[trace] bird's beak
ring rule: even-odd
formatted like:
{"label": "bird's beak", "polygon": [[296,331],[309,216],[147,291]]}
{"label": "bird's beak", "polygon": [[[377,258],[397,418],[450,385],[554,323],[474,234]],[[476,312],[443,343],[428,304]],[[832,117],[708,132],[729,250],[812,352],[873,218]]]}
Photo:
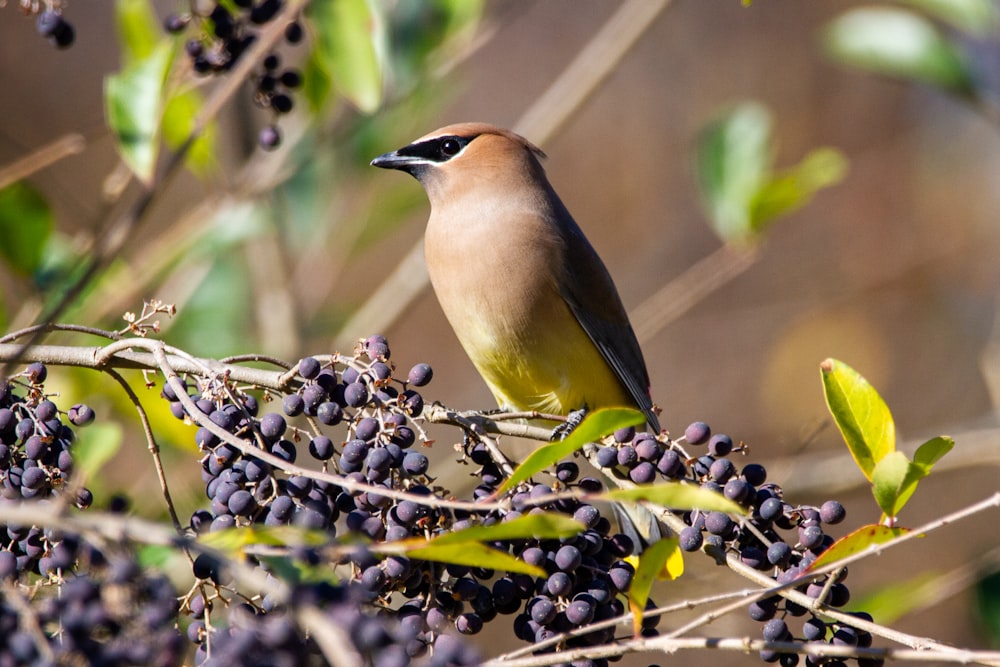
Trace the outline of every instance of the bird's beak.
{"label": "bird's beak", "polygon": [[372,160],[370,164],[373,166],[386,169],[393,169],[409,171],[418,166],[426,164],[426,159],[414,156],[401,155],[398,151],[392,151],[381,155]]}

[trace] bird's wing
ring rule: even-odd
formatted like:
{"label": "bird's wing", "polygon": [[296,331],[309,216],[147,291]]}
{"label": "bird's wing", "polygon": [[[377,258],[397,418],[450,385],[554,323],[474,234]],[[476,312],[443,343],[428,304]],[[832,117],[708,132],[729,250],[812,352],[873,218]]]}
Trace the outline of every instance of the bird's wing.
{"label": "bird's wing", "polygon": [[641,350],[611,277],[603,263],[578,226],[574,223],[562,228],[567,253],[566,274],[561,277],[560,291],[575,317],[645,416],[650,427],[656,432],[660,431],[659,421],[653,409],[649,391],[649,378]]}

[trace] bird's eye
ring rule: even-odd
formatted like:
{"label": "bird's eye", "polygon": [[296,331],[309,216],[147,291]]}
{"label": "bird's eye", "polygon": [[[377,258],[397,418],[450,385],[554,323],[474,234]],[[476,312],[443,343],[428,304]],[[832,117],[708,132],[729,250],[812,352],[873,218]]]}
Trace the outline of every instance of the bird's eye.
{"label": "bird's eye", "polygon": [[450,158],[460,152],[462,145],[456,138],[447,138],[440,143],[440,151],[443,156]]}

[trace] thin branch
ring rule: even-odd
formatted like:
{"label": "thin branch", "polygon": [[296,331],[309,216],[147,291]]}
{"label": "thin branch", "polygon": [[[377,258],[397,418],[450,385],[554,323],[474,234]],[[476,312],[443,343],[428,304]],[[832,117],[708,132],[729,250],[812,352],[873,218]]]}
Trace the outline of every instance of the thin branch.
{"label": "thin branch", "polygon": [[147,415],[137,395],[125,379],[114,369],[105,368],[104,372],[116,380],[128,397],[137,411],[154,465],[160,486],[171,520],[178,535],[184,535],[184,530],[179,520],[169,489],[164,468],[160,454],[160,450]]}
{"label": "thin branch", "polygon": [[67,157],[78,154],[84,151],[86,147],[86,141],[83,135],[76,133],[69,133],[0,168],[0,190],[17,181],[28,177]]}

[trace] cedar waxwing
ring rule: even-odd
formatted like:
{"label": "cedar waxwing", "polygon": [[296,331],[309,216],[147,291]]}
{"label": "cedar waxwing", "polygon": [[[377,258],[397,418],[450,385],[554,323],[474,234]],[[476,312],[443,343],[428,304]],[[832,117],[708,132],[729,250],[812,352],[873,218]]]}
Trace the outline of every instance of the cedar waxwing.
{"label": "cedar waxwing", "polygon": [[445,314],[470,359],[485,380],[501,408],[566,415],[575,410],[618,406],[637,407],[645,413],[649,426],[658,434],[660,426],[650,398],[648,373],[639,346],[613,282],[605,266],[548,181],[539,160],[545,154],[521,136],[485,123],[462,123],[441,128],[400,149],[374,158],[372,166],[406,171],[423,184],[432,209],[425,233],[425,258],[432,286]]}

